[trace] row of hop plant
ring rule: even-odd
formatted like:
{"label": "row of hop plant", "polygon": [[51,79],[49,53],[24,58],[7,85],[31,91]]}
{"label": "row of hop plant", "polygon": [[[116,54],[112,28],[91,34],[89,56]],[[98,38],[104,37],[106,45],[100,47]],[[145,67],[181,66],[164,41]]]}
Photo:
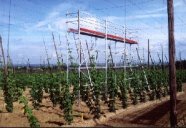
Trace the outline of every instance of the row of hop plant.
{"label": "row of hop plant", "polygon": [[[133,72],[127,72],[124,77],[123,72],[121,72],[117,71],[116,78],[115,77],[115,73],[113,70],[109,70],[111,71],[108,71],[108,81],[107,85],[108,89],[107,96],[104,100],[108,103],[109,111],[113,112],[114,110],[115,112],[115,101],[117,97],[121,100],[123,108],[126,108],[128,105],[128,100],[131,100],[134,105],[138,103],[139,102],[145,102],[148,100],[153,100],[160,99],[163,97],[167,96],[169,93],[168,79],[168,75],[166,71],[156,70],[152,71],[146,70],[145,73],[146,71],[147,82],[145,81],[144,72],[137,70]],[[100,73],[100,71],[97,71],[97,73],[93,75],[97,76],[101,74],[98,78],[99,80],[101,76],[104,78],[100,79],[103,81],[99,81],[98,85],[100,85],[100,87],[98,87],[98,95],[102,95],[102,97],[106,97],[104,95],[104,89],[101,88],[106,87],[102,84],[105,76],[103,75],[105,73]],[[86,96],[85,101],[86,99],[87,102],[91,100],[87,98],[89,94],[86,93],[91,93],[92,95],[95,91],[91,89],[87,89],[82,96]],[[182,91],[182,84],[177,84],[177,89],[178,91]],[[89,104],[86,105],[90,106],[90,110],[94,108]],[[93,113],[97,115],[101,114],[101,110],[97,111],[100,112],[99,114]],[[177,76],[178,81],[180,79],[178,75]],[[116,79],[116,83],[114,82],[115,80]],[[85,84],[87,83],[83,83],[81,84]],[[97,87],[95,83],[95,87]]]}
{"label": "row of hop plant", "polygon": [[[129,99],[134,105],[140,102],[145,102],[148,100],[152,100],[159,99],[169,94],[168,79],[168,75],[166,71],[156,70],[145,70],[148,83],[146,83],[143,72],[139,70],[134,70],[133,72],[127,71],[124,75],[122,71],[114,71],[112,68],[108,70],[107,93],[105,90],[105,72],[101,70],[97,70],[93,64],[90,72],[92,83],[87,83],[88,78],[82,75],[81,81],[81,85],[89,84],[86,86],[82,86],[79,89],[79,79],[77,70],[72,70],[69,75],[69,84],[67,84],[66,79],[66,72],[50,73],[24,74],[9,73],[7,77],[7,81],[4,81],[3,77],[1,77],[1,86],[6,83],[9,91],[4,91],[5,96],[6,108],[8,112],[13,112],[13,102],[18,101],[24,90],[25,90],[26,86],[31,88],[30,95],[31,93],[33,105],[35,109],[39,109],[41,102],[42,104],[43,95],[44,91],[49,94],[49,95],[54,107],[59,104],[61,109],[64,110],[64,117],[69,125],[73,120],[73,112],[72,107],[74,102],[78,97],[78,92],[80,89],[82,100],[86,102],[91,111],[95,118],[99,118],[101,114],[100,101],[103,100],[108,106],[110,111],[112,112],[116,110],[115,106],[115,102],[118,97],[121,101],[123,108],[126,108],[129,104]],[[177,90],[182,92],[182,82],[186,82],[186,71],[182,70],[183,71],[177,71]],[[93,100],[93,103],[90,103],[91,99]],[[69,89],[73,86],[72,90]],[[92,84],[91,86],[88,85]]]}
{"label": "row of hop plant", "polygon": [[[24,108],[24,114],[27,114],[27,117],[30,124],[30,127],[40,127],[39,122],[35,116],[33,115],[32,110],[30,107],[28,107],[27,101],[25,97],[23,102],[23,92],[25,91],[27,83],[28,83],[28,77],[24,75],[20,74],[16,74],[11,70],[10,69],[6,75],[2,73],[1,72],[0,85],[3,90],[4,94],[4,100],[6,104],[6,109],[7,111],[12,113],[13,111],[14,105],[13,107],[13,102],[17,102],[18,101],[24,105],[23,110]],[[6,86],[3,85],[7,84],[6,85]]]}
{"label": "row of hop plant", "polygon": [[44,92],[49,94],[49,97],[54,107],[59,104],[61,110],[64,110],[64,117],[68,124],[70,124],[71,123],[73,119],[72,112],[72,108],[75,97],[75,95],[71,92],[70,91],[70,84],[67,84],[66,81],[66,77],[64,72],[60,72],[58,73],[40,74],[35,74],[32,79],[31,84],[32,86],[30,92],[32,99],[33,105],[35,109],[39,109],[42,102]]}

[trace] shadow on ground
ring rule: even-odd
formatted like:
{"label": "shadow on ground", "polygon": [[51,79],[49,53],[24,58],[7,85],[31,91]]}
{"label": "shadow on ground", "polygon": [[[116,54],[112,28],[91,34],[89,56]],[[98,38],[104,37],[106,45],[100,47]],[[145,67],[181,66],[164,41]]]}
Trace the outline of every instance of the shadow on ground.
{"label": "shadow on ground", "polygon": [[[152,125],[156,125],[157,121],[159,121],[165,114],[169,113],[170,103],[170,101],[167,101],[161,104],[149,111],[141,115],[136,117],[136,118],[129,122],[137,124]],[[180,104],[178,103],[182,100],[177,100],[177,104]]]}

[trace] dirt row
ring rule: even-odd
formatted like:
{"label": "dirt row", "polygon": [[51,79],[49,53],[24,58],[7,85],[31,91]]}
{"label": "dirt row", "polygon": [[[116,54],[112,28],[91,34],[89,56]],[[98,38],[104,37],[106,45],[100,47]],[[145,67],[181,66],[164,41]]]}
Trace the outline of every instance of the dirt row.
{"label": "dirt row", "polygon": [[[169,104],[168,97],[159,100],[153,101],[149,101],[145,103],[141,103],[135,106],[131,105],[126,109],[122,109],[121,102],[117,101],[116,107],[118,110],[114,113],[108,112],[108,106],[103,103],[101,104],[101,108],[104,112],[103,116],[99,119],[91,119],[94,117],[89,112],[88,108],[84,102],[76,103],[74,104],[73,109],[74,121],[71,126],[102,126],[100,127],[108,126],[112,127],[119,126],[169,126]],[[69,126],[65,125],[65,121],[63,117],[63,111],[60,110],[59,106],[53,107],[51,102],[47,94],[45,94],[40,108],[39,110],[33,110],[34,115],[37,117],[42,127],[50,127]],[[10,113],[6,112],[4,100],[1,91],[0,94],[0,127],[13,127],[11,126],[19,127],[28,127],[29,125],[26,115],[24,115],[23,105],[16,102],[14,104],[14,112]],[[179,93],[178,100],[177,99],[178,107],[177,105],[178,111],[178,117],[180,127],[185,123],[183,118],[186,117],[186,94],[182,92],[183,93]],[[31,98],[29,94],[29,90],[25,90],[27,91],[23,94],[29,99],[29,106],[33,109],[32,105]],[[184,90],[186,90],[186,83],[184,86]]]}
{"label": "dirt row", "polygon": [[[100,126],[105,127],[103,126],[110,127],[126,127],[130,126],[137,127],[144,126],[148,126],[148,127],[152,126],[169,127],[170,125],[169,119],[170,117],[169,110],[170,106],[170,102],[169,99],[164,101],[163,101],[156,104],[153,104],[145,107],[141,109],[136,109],[135,111],[128,113],[124,112],[112,117],[106,121],[102,123],[97,124],[96,126]],[[184,84],[184,92],[177,97],[177,112],[178,126],[182,127],[186,127],[186,84]]]}

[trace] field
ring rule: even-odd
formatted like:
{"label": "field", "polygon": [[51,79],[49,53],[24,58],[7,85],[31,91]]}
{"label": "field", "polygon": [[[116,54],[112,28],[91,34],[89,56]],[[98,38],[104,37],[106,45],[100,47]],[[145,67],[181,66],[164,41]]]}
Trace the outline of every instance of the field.
{"label": "field", "polygon": [[[112,117],[107,121],[103,123],[98,124],[97,126],[101,126],[102,127],[106,126],[113,127],[126,127],[130,126],[137,127],[141,126],[146,127],[152,126],[165,127],[170,127],[169,116],[169,109],[168,111],[169,105],[169,100],[164,100],[166,101],[161,101],[157,102],[154,104],[149,105],[145,107],[139,108],[138,107],[132,110],[134,111],[130,112],[124,112]],[[182,127],[184,126],[185,128],[186,124],[186,98],[185,100],[186,94],[186,84],[184,84],[184,93],[178,96],[177,100],[177,104],[178,126]]]}
{"label": "field", "polygon": [[[107,126],[111,127],[132,126],[136,127],[143,126],[162,126],[164,127],[169,126],[169,112],[167,108],[169,107],[169,100],[168,102],[169,97],[165,97],[160,100],[154,101],[150,101],[145,103],[141,103],[135,106],[133,105],[130,106],[126,109],[122,109],[122,107],[118,105],[117,108],[120,109],[115,112],[116,113],[110,113],[107,109],[109,108],[106,106],[101,108],[104,109],[104,114],[102,119],[92,120],[93,115],[89,114],[89,109],[86,105],[85,103],[81,102],[80,106],[77,104],[73,106],[74,110],[73,114],[75,115],[74,124],[73,122],[72,126],[92,126],[107,127]],[[34,115],[37,117],[42,127],[57,127],[62,126],[65,124],[65,120],[63,119],[64,113],[59,109],[58,105],[57,107],[53,107],[51,103],[47,94],[44,94],[44,98],[42,102],[41,106],[39,110],[33,110]],[[1,94],[0,101],[1,114],[0,117],[0,123],[2,127],[10,127],[14,126],[19,127],[28,127],[29,125],[26,115],[23,114],[23,105],[22,105],[17,102],[14,103],[14,111],[15,112],[11,113],[6,112],[5,105],[2,95]],[[178,125],[181,126],[185,126],[186,120],[186,98],[185,100],[186,92],[185,94],[186,88],[186,84],[184,84],[184,92],[179,93],[177,102],[178,104],[177,108],[178,112],[178,121],[179,121]],[[27,96],[28,96],[30,100],[29,105],[32,106],[31,99],[29,95],[28,90],[23,94]]]}
{"label": "field", "polygon": [[[143,70],[133,69],[133,72],[128,71],[124,73],[123,71],[110,69],[108,71],[108,79],[106,88],[103,80],[105,79],[104,72],[105,71],[92,69],[90,70],[92,81],[92,83],[87,83],[88,79],[82,75],[81,78],[81,85],[79,89],[78,75],[77,72],[73,70],[69,72],[69,84],[66,84],[66,72],[62,71],[60,72],[24,73],[16,72],[12,73],[10,72],[6,82],[2,80],[1,85],[5,84],[9,87],[8,92],[1,90],[0,103],[0,111],[1,109],[0,118],[0,125],[9,127],[13,126],[22,127],[28,127],[26,126],[36,127],[43,126],[41,127],[74,126],[144,126],[148,125],[157,126],[165,126],[169,125],[168,110],[168,98],[169,90],[167,78],[167,72],[158,69],[154,70]],[[181,83],[186,81],[185,70],[177,70],[177,88],[179,97],[178,100],[178,117],[180,126],[184,126],[186,122],[183,122],[185,117],[185,101],[182,85]],[[184,88],[186,87],[184,83]]]}
{"label": "field", "polygon": [[54,1],[22,0],[0,0],[0,92],[0,127],[78,127],[125,127],[132,126],[136,127],[145,126],[149,127],[154,126],[167,127],[186,127],[186,65],[185,52],[186,50],[184,22],[186,0],[179,1],[169,0],[160,2],[156,0],[138,0],[111,1],[104,0],[80,1],[62,1],[58,0]]}

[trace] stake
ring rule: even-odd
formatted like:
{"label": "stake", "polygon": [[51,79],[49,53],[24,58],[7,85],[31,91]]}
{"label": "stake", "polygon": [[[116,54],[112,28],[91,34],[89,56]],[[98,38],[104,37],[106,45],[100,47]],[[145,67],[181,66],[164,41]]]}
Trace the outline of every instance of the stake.
{"label": "stake", "polygon": [[142,64],[141,59],[139,53],[138,48],[136,48],[138,58],[143,72],[145,80],[148,90],[150,89],[149,85],[146,74],[144,70],[144,68]]}
{"label": "stake", "polygon": [[111,67],[114,68],[114,62],[112,53],[110,44],[108,47],[109,49],[111,60]]}
{"label": "stake", "polygon": [[80,97],[81,91],[80,93],[81,89],[80,90],[81,86],[81,46],[80,33],[80,12],[78,9],[78,33],[79,47],[79,65],[78,69],[79,81],[79,85],[78,98],[78,107],[80,107]]}
{"label": "stake", "polygon": [[149,56],[151,60],[154,70],[155,68],[155,63],[152,57],[150,52],[149,51]]}
{"label": "stake", "polygon": [[30,71],[30,61],[28,57],[27,62],[27,73],[31,72]]}
{"label": "stake", "polygon": [[149,64],[150,60],[150,55],[149,42],[149,38],[148,40],[148,68],[149,70],[149,65],[150,63]]}
{"label": "stake", "polygon": [[107,63],[108,59],[107,52],[107,20],[105,20],[105,36],[106,34],[105,39],[105,95],[107,96],[108,89],[107,82],[107,72],[108,64],[107,66],[108,61]]}
{"label": "stake", "polygon": [[66,62],[67,60],[66,65],[66,72],[67,70],[66,78],[67,86],[69,83],[69,79],[68,81],[69,77],[69,47],[68,36],[68,32],[66,35],[66,41],[67,39],[66,44],[66,55],[67,53],[66,58]]}
{"label": "stake", "polygon": [[9,17],[8,30],[8,37],[7,50],[7,64],[9,67],[10,62],[10,58],[9,49],[10,35],[10,27],[11,13],[11,0],[9,2]]}
{"label": "stake", "polygon": [[57,50],[57,49],[54,36],[53,31],[52,33],[52,37],[53,41],[56,54],[57,60],[58,65],[57,63],[58,68],[59,70],[61,66],[58,53]]}
{"label": "stake", "polygon": [[86,39],[86,45],[88,53],[90,64],[92,64],[92,61],[89,49],[88,44]]}
{"label": "stake", "polygon": [[[60,50],[61,53],[60,54],[62,66],[64,64],[63,61],[63,55],[61,49]],[[61,39],[59,34],[59,43],[60,47],[62,44]]]}
{"label": "stake", "polygon": [[163,45],[161,45],[162,49],[162,72],[164,69],[164,56]]}
{"label": "stake", "polygon": [[[127,61],[126,57],[127,59],[126,52],[126,25],[125,23],[124,35],[125,39],[124,37],[124,63],[123,61],[124,70],[123,68],[124,74],[123,75],[125,76],[123,77],[125,80],[126,76],[126,59]],[[126,24],[126,21],[125,22]]]}
{"label": "stake", "polygon": [[181,55],[181,51],[179,52],[180,64],[180,69],[182,72],[182,62]]}
{"label": "stake", "polygon": [[44,39],[43,40],[45,50],[45,54],[46,54],[48,66],[50,72],[51,74],[51,70],[50,63],[48,53]]}
{"label": "stake", "polygon": [[168,28],[169,32],[168,30],[169,42],[169,78],[170,94],[170,123],[171,127],[176,127],[177,125],[177,119],[176,102],[176,98],[177,100],[176,94],[177,90],[176,89],[176,76],[175,59],[175,49],[174,32],[174,13],[173,0],[167,0],[167,4],[168,18]]}
{"label": "stake", "polygon": [[142,62],[143,66],[145,61],[144,54],[144,47],[143,50],[143,64]]}
{"label": "stake", "polygon": [[4,69],[3,75],[4,83],[3,87],[4,89],[4,95],[6,96],[8,92],[8,88],[7,85],[8,87],[7,82],[7,78],[8,74],[7,65],[5,61],[4,48],[3,50],[2,39],[0,35],[0,42],[1,52],[3,59],[3,63],[4,67],[3,65]]}
{"label": "stake", "polygon": [[[160,57],[159,53],[157,53],[159,60],[159,65],[160,63],[162,67],[162,61]],[[162,69],[162,71],[163,71],[163,70]]]}
{"label": "stake", "polygon": [[4,48],[3,50],[2,39],[0,35],[0,41],[1,53],[3,58],[2,62],[3,60],[4,70],[4,75],[7,76],[8,75],[7,66],[5,61]]}

